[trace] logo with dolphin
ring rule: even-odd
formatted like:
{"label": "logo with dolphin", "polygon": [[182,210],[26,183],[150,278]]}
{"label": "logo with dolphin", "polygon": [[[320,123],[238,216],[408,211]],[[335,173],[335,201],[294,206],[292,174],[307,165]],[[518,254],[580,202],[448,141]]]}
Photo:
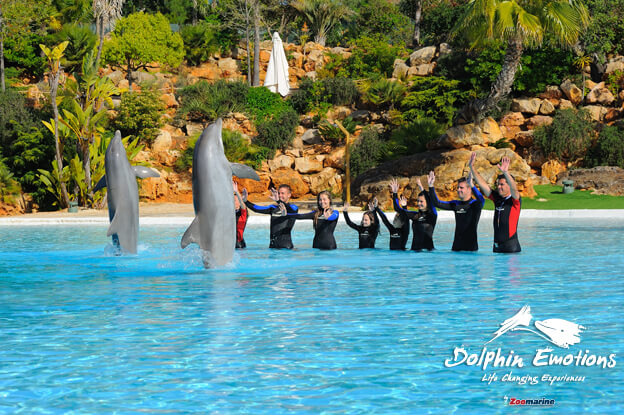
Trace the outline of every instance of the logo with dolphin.
{"label": "logo with dolphin", "polygon": [[525,305],[512,317],[500,324],[500,328],[494,333],[494,337],[485,344],[489,343],[509,331],[527,331],[533,333],[554,344],[559,347],[567,349],[571,345],[581,343],[580,334],[586,327],[563,319],[555,318],[535,321],[534,326],[538,331],[532,330],[529,326],[532,319],[531,308],[527,305]]}

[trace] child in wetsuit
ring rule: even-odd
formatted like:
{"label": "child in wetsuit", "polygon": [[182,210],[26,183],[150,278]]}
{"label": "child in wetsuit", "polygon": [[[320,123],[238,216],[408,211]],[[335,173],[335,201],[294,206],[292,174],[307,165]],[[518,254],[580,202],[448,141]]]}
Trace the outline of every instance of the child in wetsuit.
{"label": "child in wetsuit", "polygon": [[[384,212],[376,206],[375,210],[379,215],[390,234],[390,241],[389,245],[390,250],[405,250],[409,234],[409,220],[403,210],[398,210],[391,224]],[[394,195],[394,192],[396,180],[390,182],[391,183],[390,187]],[[398,184],[396,184],[396,188],[398,192]]]}
{"label": "child in wetsuit", "polygon": [[375,209],[377,205],[377,200],[375,199],[373,203],[369,203],[369,211],[366,211],[363,215],[361,224],[357,225],[350,220],[348,213],[349,204],[345,203],[343,212],[347,225],[358,232],[359,236],[359,249],[371,248],[375,248],[375,241],[379,233],[379,221]]}
{"label": "child in wetsuit", "polygon": [[248,214],[247,209],[243,203],[243,201],[238,189],[236,182],[233,182],[233,187],[235,194],[235,199],[236,225],[236,243],[235,248],[238,249],[246,248],[246,244],[243,235],[246,225]]}
{"label": "child in wetsuit", "polygon": [[[418,211],[411,211],[400,206],[397,194],[393,192],[393,202],[396,212],[403,211],[407,218],[412,221],[412,230],[413,236],[411,250],[418,251],[425,249],[430,250],[434,250],[433,235],[437,220],[437,211],[430,201],[429,194],[423,187],[418,177],[417,184],[420,190],[417,201]],[[432,171],[429,176],[429,183],[432,184]]]}
{"label": "child in wetsuit", "polygon": [[332,250],[337,248],[336,242],[334,237],[334,233],[338,220],[339,215],[338,211],[331,208],[331,200],[330,193],[326,191],[321,191],[317,197],[317,210],[304,214],[287,214],[294,219],[312,219],[315,232],[313,243],[313,248],[325,250]]}

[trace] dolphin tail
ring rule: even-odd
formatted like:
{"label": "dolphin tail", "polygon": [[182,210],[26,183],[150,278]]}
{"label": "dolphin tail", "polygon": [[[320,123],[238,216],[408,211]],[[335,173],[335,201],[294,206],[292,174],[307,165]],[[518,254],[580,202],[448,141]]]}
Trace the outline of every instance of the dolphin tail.
{"label": "dolphin tail", "polygon": [[112,220],[107,232],[107,236],[109,237],[118,233],[124,229],[119,229],[122,227],[121,223],[121,219],[118,219],[122,216],[121,215],[115,214],[115,215]]}
{"label": "dolphin tail", "polygon": [[132,168],[136,176],[143,179],[145,178],[152,177],[160,177],[160,174],[154,170],[146,167],[144,166],[132,166]]}
{"label": "dolphin tail", "polygon": [[181,241],[181,247],[182,249],[186,248],[189,244],[194,243],[199,244],[200,240],[200,234],[199,221],[197,217],[195,218],[189,227],[184,234]]}
{"label": "dolphin tail", "polygon": [[230,163],[230,165],[232,170],[232,174],[237,177],[242,178],[252,179],[257,181],[261,180],[258,175],[251,167],[241,164],[237,163]]}
{"label": "dolphin tail", "polygon": [[98,182],[94,188],[93,191],[94,193],[106,187],[107,187],[106,175],[104,175]]}

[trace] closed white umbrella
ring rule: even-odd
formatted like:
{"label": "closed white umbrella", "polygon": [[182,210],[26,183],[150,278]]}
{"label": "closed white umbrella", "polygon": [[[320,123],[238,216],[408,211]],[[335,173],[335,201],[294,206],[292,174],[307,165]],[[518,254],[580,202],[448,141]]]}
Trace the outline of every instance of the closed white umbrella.
{"label": "closed white umbrella", "polygon": [[272,39],[273,43],[273,47],[267,69],[264,85],[266,87],[274,93],[279,93],[283,96],[285,96],[290,92],[289,79],[288,64],[284,50],[282,41],[278,33],[275,32]]}

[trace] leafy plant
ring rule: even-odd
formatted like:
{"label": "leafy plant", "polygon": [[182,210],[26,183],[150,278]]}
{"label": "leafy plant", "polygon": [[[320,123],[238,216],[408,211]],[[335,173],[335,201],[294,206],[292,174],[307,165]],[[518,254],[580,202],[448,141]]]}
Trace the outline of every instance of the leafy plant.
{"label": "leafy plant", "polygon": [[388,159],[396,158],[426,151],[426,147],[429,142],[439,137],[444,131],[444,127],[431,118],[424,118],[415,121],[403,127],[398,128],[392,132],[391,137],[387,144],[388,148]]}
{"label": "leafy plant", "polygon": [[534,130],[534,142],[547,156],[559,159],[572,159],[581,157],[585,154],[591,143],[594,136],[594,131],[589,114],[585,110],[566,109],[557,111],[553,119],[552,124],[539,127]]}
{"label": "leafy plant", "polygon": [[356,40],[352,47],[352,55],[347,59],[346,68],[350,78],[357,79],[364,79],[368,78],[377,79],[383,77],[389,78],[392,75],[394,62],[396,58],[404,58],[408,55],[405,47],[401,45],[391,45],[379,34],[374,36],[364,36]]}
{"label": "leafy plant", "polygon": [[600,133],[596,142],[589,150],[584,160],[584,164],[589,167],[604,165],[611,166],[616,166],[624,168],[624,129],[614,126],[605,126]]}
{"label": "leafy plant", "polygon": [[220,47],[217,38],[217,32],[213,26],[207,22],[201,22],[196,25],[187,25],[183,26],[180,32],[184,43],[185,54],[185,58],[191,65],[198,65],[208,60],[211,55],[219,51]]}
{"label": "leafy plant", "polygon": [[260,122],[257,126],[257,130],[258,134],[255,141],[261,146],[273,149],[283,149],[290,145],[295,135],[295,129],[298,124],[299,120],[298,114],[291,108],[279,114],[276,114],[273,118]]}
{"label": "leafy plant", "polygon": [[208,123],[226,115],[231,112],[239,112],[243,111],[247,102],[247,96],[250,89],[246,83],[238,81],[230,82],[224,80],[220,80],[212,84],[205,81],[200,81],[192,85],[184,87],[180,93],[180,107],[175,118],[179,120],[187,120]]}
{"label": "leafy plant", "polygon": [[113,122],[114,129],[119,129],[123,136],[132,136],[147,144],[151,144],[157,136],[159,128],[163,125],[162,116],[165,110],[164,105],[155,91],[148,89],[144,89],[140,92],[127,92],[122,95],[121,103],[116,117]]}
{"label": "leafy plant", "polygon": [[18,182],[14,178],[14,176],[6,166],[0,160],[0,201],[4,203],[13,203],[16,197],[20,192],[20,187]]}
{"label": "leafy plant", "polygon": [[[341,129],[337,125],[325,120],[318,125],[318,129],[320,134],[324,139],[332,142],[333,143],[338,143],[345,139],[345,135]],[[341,122],[344,128],[351,134],[355,133],[356,123],[351,117],[347,117]]]}
{"label": "leafy plant", "polygon": [[64,59],[62,60],[62,64],[66,71],[72,73],[80,70],[83,59],[88,53],[93,52],[97,41],[97,37],[87,26],[83,26],[76,24],[65,24],[62,29],[52,37],[54,43],[59,43],[65,40],[69,40],[69,44],[65,51]]}
{"label": "leafy plant", "polygon": [[371,82],[366,83],[361,87],[362,91],[362,99],[379,107],[388,107],[392,109],[400,104],[404,97],[407,91],[407,87],[403,84],[399,82],[385,79],[381,79],[370,83]]}
{"label": "leafy plant", "polygon": [[246,112],[258,121],[262,122],[262,121],[292,109],[289,102],[283,100],[279,94],[271,92],[267,87],[256,87],[254,88],[250,88],[247,94],[245,108]]}
{"label": "leafy plant", "polygon": [[334,105],[353,105],[359,96],[359,92],[353,80],[341,77],[337,77],[333,78],[326,78],[321,81],[322,91],[321,101],[330,103]]}
{"label": "leafy plant", "polygon": [[404,118],[409,124],[421,118],[433,118],[439,123],[446,126],[450,125],[456,112],[470,96],[468,92],[462,91],[458,89],[459,81],[455,80],[448,80],[442,77],[432,76],[427,77],[418,77],[414,78],[408,93],[401,103]]}
{"label": "leafy plant", "polygon": [[613,95],[617,97],[620,90],[624,89],[624,72],[620,70],[615,71],[608,74],[607,83],[606,83],[608,88]]}
{"label": "leafy plant", "polygon": [[370,127],[365,127],[350,151],[350,166],[351,174],[356,177],[366,171],[377,166],[380,162],[386,158],[388,153],[387,144],[380,139],[378,131]]}

